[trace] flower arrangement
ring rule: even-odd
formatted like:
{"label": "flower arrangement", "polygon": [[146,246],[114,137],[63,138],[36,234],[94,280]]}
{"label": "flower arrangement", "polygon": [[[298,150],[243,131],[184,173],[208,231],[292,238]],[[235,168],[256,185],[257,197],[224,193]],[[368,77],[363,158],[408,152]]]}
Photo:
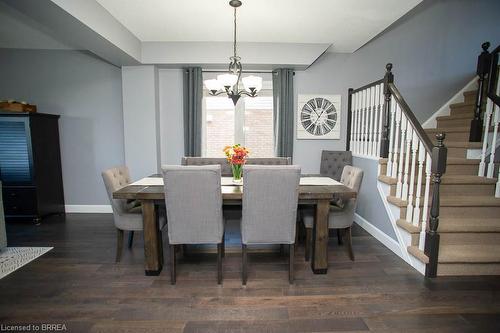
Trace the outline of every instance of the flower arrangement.
{"label": "flower arrangement", "polygon": [[223,150],[226,156],[228,162],[230,163],[233,175],[233,180],[239,183],[241,182],[242,174],[242,168],[246,161],[246,159],[250,152],[247,148],[240,145],[240,144],[236,144],[232,146],[226,146]]}

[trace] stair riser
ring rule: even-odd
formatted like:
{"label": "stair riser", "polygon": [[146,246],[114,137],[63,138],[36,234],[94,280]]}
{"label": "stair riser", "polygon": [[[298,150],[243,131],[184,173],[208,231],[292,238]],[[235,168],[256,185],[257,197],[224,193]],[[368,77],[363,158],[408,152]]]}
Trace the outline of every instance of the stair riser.
{"label": "stair riser", "polygon": [[[489,195],[494,196],[495,192],[495,184],[440,184],[440,195],[450,195],[457,196],[464,195],[462,196],[475,195]],[[396,196],[397,185],[390,185],[390,196]],[[425,185],[421,185],[421,193],[423,196],[425,189]],[[415,196],[417,188],[414,185],[414,194]],[[430,195],[432,195],[432,185],[430,191]]]}
{"label": "stair riser", "polygon": [[463,233],[440,233],[440,246],[453,245],[465,245],[494,244],[500,244],[500,233],[491,232],[485,233],[481,233],[465,232]]}
{"label": "stair riser", "polygon": [[454,164],[452,165],[447,165],[446,170],[446,175],[477,175],[479,167],[476,163],[476,165],[470,164]]}
{"label": "stair riser", "polygon": [[476,101],[476,95],[478,94],[468,94],[464,95],[464,103],[467,104],[474,104]]}
{"label": "stair riser", "polygon": [[[472,218],[476,217],[487,218],[495,218],[500,216],[500,207],[460,207],[440,206],[440,217],[445,218]],[[406,216],[406,207],[401,207],[400,212],[400,218],[405,220]]]}
{"label": "stair riser", "polygon": [[440,263],[438,266],[437,276],[454,276],[477,275],[500,275],[500,263],[482,264],[450,264]]}
{"label": "stair riser", "polygon": [[448,147],[448,152],[447,156],[449,157],[466,158],[467,154],[467,149],[465,148],[460,148]]}
{"label": "stair riser", "polygon": [[437,128],[448,128],[461,127],[465,127],[470,126],[471,120],[472,119],[440,119],[438,120],[437,121]]}
{"label": "stair riser", "polygon": [[462,107],[458,108],[452,108],[450,111],[450,116],[467,116],[470,118],[468,119],[473,119],[474,115],[474,113],[473,108],[467,108]]}

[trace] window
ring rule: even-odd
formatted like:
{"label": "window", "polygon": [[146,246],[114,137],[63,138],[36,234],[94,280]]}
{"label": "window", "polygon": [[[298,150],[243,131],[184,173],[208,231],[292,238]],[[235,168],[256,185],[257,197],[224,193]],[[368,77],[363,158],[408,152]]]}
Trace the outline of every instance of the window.
{"label": "window", "polygon": [[[225,157],[222,150],[225,146],[238,143],[245,146],[251,150],[250,157],[274,157],[273,119],[273,101],[271,77],[271,73],[262,75],[263,79],[263,89],[258,93],[258,97],[251,98],[251,97],[242,96],[235,107],[231,99],[224,94],[217,96],[210,96],[205,88],[204,90],[203,105],[203,128],[202,155],[208,157]],[[204,73],[204,79],[206,79],[217,73]]]}

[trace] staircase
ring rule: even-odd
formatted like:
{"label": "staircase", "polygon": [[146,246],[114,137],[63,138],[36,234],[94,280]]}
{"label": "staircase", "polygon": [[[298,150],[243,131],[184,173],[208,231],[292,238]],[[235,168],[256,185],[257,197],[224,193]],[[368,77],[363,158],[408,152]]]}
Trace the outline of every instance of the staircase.
{"label": "staircase", "polygon": [[[480,159],[467,159],[467,149],[481,149],[482,142],[469,142],[470,123],[474,115],[474,109],[477,91],[470,91],[463,94],[463,102],[450,105],[450,115],[437,118],[437,128],[425,130],[431,140],[435,143],[435,133],[446,133],[445,145],[448,149],[448,155],[445,175],[441,178],[439,223],[438,232],[440,236],[437,275],[500,275],[500,198],[495,198],[496,178],[477,177]],[[408,202],[396,197],[397,178],[386,175],[388,158],[384,158],[379,161],[380,166],[379,181],[391,187],[387,200],[389,204],[399,208],[400,216],[396,223],[399,231],[410,239],[407,249],[409,255],[426,265],[430,259],[424,254],[422,247],[418,247],[421,228],[410,221],[406,221]],[[420,199],[420,207],[425,200]],[[415,197],[413,205],[417,204]],[[425,193],[423,189],[419,193]]]}

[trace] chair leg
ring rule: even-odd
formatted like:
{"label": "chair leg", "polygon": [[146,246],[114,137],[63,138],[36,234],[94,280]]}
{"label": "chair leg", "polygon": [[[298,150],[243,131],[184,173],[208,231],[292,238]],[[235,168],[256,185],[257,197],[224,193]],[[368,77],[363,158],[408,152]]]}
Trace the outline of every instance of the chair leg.
{"label": "chair leg", "polygon": [[247,281],[247,246],[244,244],[242,244],[242,284],[245,285],[246,285]]}
{"label": "chair leg", "polygon": [[345,230],[339,229],[337,229],[338,245],[343,245],[343,231]]}
{"label": "chair leg", "polygon": [[283,256],[284,254],[284,245],[282,244],[280,244],[280,256]]}
{"label": "chair leg", "polygon": [[305,261],[309,261],[310,260],[312,241],[312,228],[306,228],[306,232],[305,247]]}
{"label": "chair leg", "polygon": [[174,285],[176,284],[176,246],[174,245],[170,245],[170,254],[171,280],[171,284]]}
{"label": "chair leg", "polygon": [[128,244],[128,248],[131,249],[133,245],[134,233],[134,231],[129,231]]}
{"label": "chair leg", "polygon": [[290,244],[289,247],[289,283],[292,284],[293,284],[294,280],[294,244]]}
{"label": "chair leg", "polygon": [[222,267],[222,257],[223,247],[223,243],[219,243],[221,244],[217,244],[217,261],[218,279],[218,283],[219,285],[222,284],[222,274],[223,276]]}
{"label": "chair leg", "polygon": [[122,253],[123,245],[124,231],[119,229],[117,229],[117,244],[115,261],[116,263],[120,262]]}
{"label": "chair leg", "polygon": [[351,260],[354,261],[355,259],[352,246],[352,238],[351,227],[349,227],[345,229],[345,233],[347,237],[347,244],[349,255]]}

